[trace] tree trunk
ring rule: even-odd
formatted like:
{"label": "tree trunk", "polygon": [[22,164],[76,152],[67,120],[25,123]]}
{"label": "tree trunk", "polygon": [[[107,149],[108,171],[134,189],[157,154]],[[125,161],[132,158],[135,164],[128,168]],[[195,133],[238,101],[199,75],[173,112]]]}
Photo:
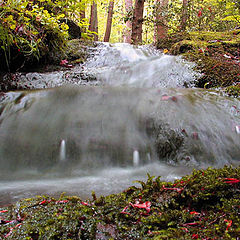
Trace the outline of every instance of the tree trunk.
{"label": "tree trunk", "polygon": [[85,3],[82,3],[82,6],[80,12],[80,19],[82,19],[80,20],[85,19],[86,15],[85,17],[85,7],[86,9]]}
{"label": "tree trunk", "polygon": [[109,6],[108,9],[108,16],[107,21],[106,30],[104,38],[104,42],[109,42],[111,31],[112,24],[113,10],[114,4],[114,0],[110,0]]}
{"label": "tree trunk", "polygon": [[182,32],[183,30],[183,32],[186,31],[187,22],[188,18],[188,8],[189,0],[183,0],[182,9],[182,15],[180,28]]}
{"label": "tree trunk", "polygon": [[134,44],[138,44],[142,42],[142,27],[143,19],[144,1],[146,0],[136,0],[135,3],[133,18],[132,25],[132,43]]}
{"label": "tree trunk", "polygon": [[155,31],[156,41],[158,41],[167,37],[168,28],[167,24],[168,24],[167,18],[168,6],[168,0],[157,0],[156,3],[157,7],[156,8],[156,22]]}
{"label": "tree trunk", "polygon": [[[127,43],[131,43],[131,35],[132,21],[128,19],[126,22],[126,28],[124,32],[124,42]],[[126,14],[128,18],[130,18],[132,7],[132,0],[125,0],[125,4]]]}
{"label": "tree trunk", "polygon": [[91,13],[90,20],[89,31],[94,32],[93,35],[95,41],[98,41],[98,24],[97,9],[97,5],[95,1],[93,1],[91,8]]}

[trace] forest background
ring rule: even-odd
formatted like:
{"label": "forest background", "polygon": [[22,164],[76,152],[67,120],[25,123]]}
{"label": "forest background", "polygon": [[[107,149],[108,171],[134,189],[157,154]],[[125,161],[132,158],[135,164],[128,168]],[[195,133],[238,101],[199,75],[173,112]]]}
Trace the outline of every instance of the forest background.
{"label": "forest background", "polygon": [[34,0],[30,1],[2,0],[0,3],[0,47],[1,45],[0,55],[4,55],[8,68],[12,58],[17,55],[21,54],[26,58],[32,58],[39,59],[53,49],[61,49],[68,38],[68,26],[64,20],[70,19],[77,23],[81,28],[82,38],[102,41],[119,42],[125,42],[137,44],[147,44],[160,41],[169,34],[178,32],[201,31],[227,31],[238,28],[240,24],[240,2],[237,0],[179,0],[175,1],[167,0],[138,0],[134,1],[130,0],[80,0]]}

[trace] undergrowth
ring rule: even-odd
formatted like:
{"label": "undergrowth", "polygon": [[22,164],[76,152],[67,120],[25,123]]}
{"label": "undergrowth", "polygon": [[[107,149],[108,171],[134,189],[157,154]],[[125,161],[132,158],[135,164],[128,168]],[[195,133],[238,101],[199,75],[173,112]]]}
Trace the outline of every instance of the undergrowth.
{"label": "undergrowth", "polygon": [[0,54],[1,64],[0,69],[16,70],[16,68],[20,68],[27,63],[36,62],[41,58],[42,58],[52,51],[61,51],[68,37],[68,26],[65,22],[61,23],[60,20],[66,16],[61,9],[60,6],[54,7],[50,5],[51,1],[42,1],[4,1],[0,3],[0,47],[1,45]]}
{"label": "undergrowth", "polygon": [[0,237],[10,239],[210,239],[237,239],[240,234],[240,167],[236,168],[230,166],[226,166],[221,169],[196,170],[191,174],[173,182],[164,182],[158,177],[148,176],[147,182],[139,182],[142,187],[131,187],[121,193],[98,198],[93,192],[92,200],[82,201],[79,197],[62,195],[58,200],[48,196],[39,196],[32,199],[25,199],[13,205],[0,209],[1,223]]}

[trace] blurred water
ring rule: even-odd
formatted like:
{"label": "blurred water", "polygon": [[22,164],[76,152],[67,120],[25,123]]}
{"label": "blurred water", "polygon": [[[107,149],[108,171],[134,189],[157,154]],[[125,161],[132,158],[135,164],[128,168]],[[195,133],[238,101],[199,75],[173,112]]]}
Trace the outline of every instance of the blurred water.
{"label": "blurred water", "polygon": [[158,51],[154,48],[150,46],[134,46],[129,44],[123,43],[109,44],[107,43],[100,46],[98,51],[93,58],[88,61],[85,66],[93,75],[96,74],[101,81],[106,85],[119,86],[125,85],[131,87],[140,87],[149,88],[156,87],[160,88],[164,87],[186,87],[184,86],[192,87],[195,81],[200,75],[192,70],[195,64],[184,61],[181,57],[177,56],[166,55]]}
{"label": "blurred water", "polygon": [[[152,48],[141,47],[136,48],[129,45],[117,44],[112,46],[103,44],[99,48],[96,54],[82,67],[88,70],[102,86],[77,86],[69,85],[45,90],[18,92],[10,92],[1,97],[0,110],[0,206],[20,199],[38,194],[48,194],[55,195],[65,192],[79,195],[83,198],[88,198],[93,190],[99,195],[104,195],[120,191],[133,184],[133,180],[145,180],[148,173],[156,176],[160,175],[166,180],[173,180],[191,172],[193,168],[220,167],[226,164],[239,165],[240,147],[239,143],[240,109],[239,100],[222,96],[218,92],[196,89],[186,89],[183,85],[190,85],[198,75],[192,70],[192,65],[184,62],[181,58],[163,55]],[[77,68],[70,70],[73,75]]]}

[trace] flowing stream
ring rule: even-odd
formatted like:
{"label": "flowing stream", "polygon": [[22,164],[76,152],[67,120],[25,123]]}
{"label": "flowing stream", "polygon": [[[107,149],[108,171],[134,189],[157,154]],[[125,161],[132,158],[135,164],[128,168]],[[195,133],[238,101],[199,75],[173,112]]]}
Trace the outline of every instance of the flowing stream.
{"label": "flowing stream", "polygon": [[[226,97],[217,92],[191,88],[199,74],[193,71],[193,64],[186,62],[182,58],[162,54],[150,47],[135,47],[125,44],[100,44],[93,56],[82,66],[77,66],[71,70],[49,73],[30,73],[21,75],[22,81],[33,76],[36,81],[42,79],[52,87],[45,90],[23,91],[9,92],[2,96],[0,108],[0,206],[15,201],[21,198],[42,194],[58,195],[62,192],[78,195],[83,198],[89,197],[94,190],[98,196],[118,192],[134,184],[133,180],[145,180],[148,173],[169,181],[173,180],[191,172],[193,168],[220,167],[226,164],[239,165],[240,147],[240,104],[238,100]],[[92,77],[82,79],[83,74],[88,74]]]}

